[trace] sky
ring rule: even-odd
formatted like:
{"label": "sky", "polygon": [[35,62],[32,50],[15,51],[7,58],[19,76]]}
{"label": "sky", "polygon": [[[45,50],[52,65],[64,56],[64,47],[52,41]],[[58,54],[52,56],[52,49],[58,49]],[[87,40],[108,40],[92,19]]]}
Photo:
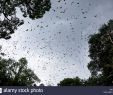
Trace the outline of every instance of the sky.
{"label": "sky", "polygon": [[35,73],[41,80],[41,83],[45,83],[43,84],[48,85],[56,86],[59,82],[65,78],[73,78],[77,76],[78,76],[83,79],[87,79],[90,75],[90,73],[88,69],[87,70],[87,65],[90,61],[88,49],[89,49],[88,42],[89,37],[90,35],[98,32],[98,30],[102,25],[102,24],[106,23],[111,19],[113,19],[113,0],[51,0],[52,6],[52,8],[47,12],[45,14],[42,18],[36,20],[32,20],[28,18],[23,18],[21,13],[18,9],[17,13],[18,17],[19,17],[25,21],[24,25],[20,26],[17,30],[12,36],[13,37],[9,40],[0,39],[0,45],[2,45],[2,51],[6,54],[5,58],[13,58],[17,60],[25,56],[28,61],[28,65]]}

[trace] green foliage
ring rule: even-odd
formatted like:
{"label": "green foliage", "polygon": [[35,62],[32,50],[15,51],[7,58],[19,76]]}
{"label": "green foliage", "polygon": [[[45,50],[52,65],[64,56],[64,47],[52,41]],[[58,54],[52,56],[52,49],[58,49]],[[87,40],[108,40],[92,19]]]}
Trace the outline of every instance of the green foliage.
{"label": "green foliage", "polygon": [[37,19],[43,17],[43,16],[45,13],[45,12],[50,10],[51,6],[50,0],[0,0],[0,18],[2,18],[2,20],[0,20],[0,38],[9,39],[12,37],[10,36],[18,27],[19,26],[25,23],[24,22],[24,21],[19,19],[17,16],[17,12],[16,14],[17,8],[21,8],[20,9],[23,14],[23,17],[28,17],[32,19]]}
{"label": "green foliage", "polygon": [[112,44],[113,36],[113,20],[111,20],[107,23],[109,24],[105,24],[100,28],[99,33],[92,35],[91,36],[89,40],[89,50],[90,54],[89,56],[91,59],[90,63],[88,65],[89,70],[90,70],[92,75],[98,76],[98,72],[101,72],[101,76],[103,76],[103,84],[101,85],[113,85],[112,80],[113,82],[113,42]]}
{"label": "green foliage", "polygon": [[113,20],[108,20],[110,21],[106,24],[102,25],[102,27],[100,28],[98,33],[96,34],[91,35],[88,44],[89,42],[89,54],[90,52],[89,56],[91,59],[90,63],[88,65],[88,69],[89,69],[91,73],[91,78],[90,76],[87,80],[83,80],[79,79],[79,81],[76,81],[73,79],[68,78],[63,80],[58,84],[61,86],[76,86],[76,84],[77,82],[77,85],[90,86],[113,86]]}
{"label": "green foliage", "polygon": [[79,86],[83,85],[83,80],[82,80],[78,77],[74,78],[65,78],[64,80],[60,81],[61,82],[57,85],[62,86]]}
{"label": "green foliage", "polygon": [[0,86],[30,86],[34,84],[36,82],[40,82],[40,79],[36,76],[32,70],[27,67],[27,60],[24,58],[22,58],[18,61],[20,62],[16,62],[15,60],[10,59],[6,59],[0,58]]}
{"label": "green foliage", "polygon": [[103,80],[101,76],[93,76],[89,77],[86,81],[85,79],[84,85],[87,86],[97,86],[102,85],[102,80]]}

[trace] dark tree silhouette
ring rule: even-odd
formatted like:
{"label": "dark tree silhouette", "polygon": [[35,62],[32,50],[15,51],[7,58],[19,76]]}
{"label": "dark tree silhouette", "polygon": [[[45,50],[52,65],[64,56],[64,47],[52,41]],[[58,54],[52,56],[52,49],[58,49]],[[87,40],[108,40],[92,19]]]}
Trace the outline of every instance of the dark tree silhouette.
{"label": "dark tree silhouette", "polygon": [[51,6],[50,0],[0,0],[0,38],[9,39],[12,37],[10,35],[14,33],[14,32],[18,27],[19,26],[25,23],[24,22],[24,21],[19,19],[17,16],[17,8],[19,8],[23,14],[23,17],[28,17],[32,19],[37,19],[43,17],[43,16],[45,13],[45,12],[50,10]]}
{"label": "dark tree silhouette", "polygon": [[102,85],[113,85],[113,40],[112,42],[113,38],[113,20],[111,20],[107,23],[109,24],[105,24],[99,29],[99,33],[92,35],[91,36],[89,42],[89,50],[90,54],[89,56],[91,59],[90,63],[88,65],[89,70],[90,70],[92,75],[95,76],[101,75],[102,78],[103,76],[102,81],[103,79]]}
{"label": "dark tree silhouette", "polygon": [[[87,80],[83,80],[82,83],[78,84],[78,85],[89,86],[98,86],[96,85],[105,86],[113,86],[113,20],[108,20],[110,21],[106,24],[105,24],[100,28],[98,33],[91,35],[88,44],[89,42],[89,54],[90,52],[89,56],[91,59],[90,63],[88,65],[88,69],[89,69],[91,73],[91,78],[90,76]],[[61,81],[59,85],[62,86],[72,86],[70,85],[76,86],[75,81],[73,79],[67,78],[69,79],[63,79],[65,80]]]}
{"label": "dark tree silhouette", "polygon": [[64,80],[60,81],[61,82],[57,85],[60,86],[82,86],[83,84],[83,80],[82,80],[78,77],[74,78],[65,78]]}
{"label": "dark tree silhouette", "polygon": [[31,86],[35,84],[35,82],[40,82],[40,79],[36,76],[32,70],[27,67],[27,60],[25,58],[21,58],[19,61],[19,62],[14,61],[16,60],[10,59],[4,59],[0,57],[0,86]]}

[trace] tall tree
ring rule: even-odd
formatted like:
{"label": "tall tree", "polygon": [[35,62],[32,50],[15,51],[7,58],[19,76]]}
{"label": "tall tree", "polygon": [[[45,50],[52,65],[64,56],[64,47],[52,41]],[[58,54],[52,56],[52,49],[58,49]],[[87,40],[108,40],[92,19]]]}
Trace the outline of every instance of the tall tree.
{"label": "tall tree", "polygon": [[92,34],[89,40],[89,54],[90,52],[89,56],[91,59],[90,64],[89,62],[88,67],[92,75],[95,76],[101,75],[102,82],[101,85],[113,85],[113,20],[111,20],[106,24],[105,24],[100,28],[98,33],[93,35]]}
{"label": "tall tree", "polygon": [[32,70],[27,67],[27,60],[25,58],[21,58],[17,63],[15,60],[11,59],[4,59],[0,57],[0,86],[32,86],[32,85],[36,83],[34,82],[40,82],[40,79],[36,76]]}
{"label": "tall tree", "polygon": [[[77,85],[90,86],[95,86],[99,85],[104,86],[113,86],[113,20],[108,20],[110,21],[106,24],[102,25],[102,27],[100,28],[98,33],[91,35],[88,44],[89,42],[89,56],[91,59],[91,60],[88,65],[88,69],[90,70],[91,74],[91,75],[87,80],[83,80],[78,82],[79,83],[81,83]],[[58,84],[61,86],[76,86],[74,79],[73,79],[68,78],[63,80]],[[80,78],[79,80],[81,80]]]}
{"label": "tall tree", "polygon": [[43,16],[45,13],[45,12],[50,10],[51,6],[50,0],[0,0],[0,38],[9,39],[12,37],[10,36],[18,27],[19,26],[25,23],[24,22],[24,21],[19,19],[17,16],[17,8],[19,8],[23,14],[23,17],[28,17],[32,19],[37,19],[43,17]]}

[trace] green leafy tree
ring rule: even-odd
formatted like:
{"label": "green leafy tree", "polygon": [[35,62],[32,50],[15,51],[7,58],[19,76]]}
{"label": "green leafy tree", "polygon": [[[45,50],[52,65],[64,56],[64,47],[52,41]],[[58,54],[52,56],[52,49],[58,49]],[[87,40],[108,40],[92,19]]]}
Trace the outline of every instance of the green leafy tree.
{"label": "green leafy tree", "polygon": [[[98,33],[91,35],[88,44],[89,42],[89,56],[91,59],[90,64],[89,62],[88,66],[89,71],[90,69],[91,75],[87,80],[84,80],[80,81],[80,78],[78,82],[77,80],[77,85],[90,86],[113,86],[113,20],[108,20],[110,21],[106,24],[102,25],[102,27],[100,28]],[[76,86],[76,84],[74,80],[75,79],[68,78],[66,79],[65,79],[58,84],[61,86]]]}
{"label": "green leafy tree", "polygon": [[103,80],[101,75],[97,76],[91,76],[86,80],[84,82],[84,86],[97,86],[102,85],[102,80]]}
{"label": "green leafy tree", "polygon": [[9,59],[4,59],[0,57],[0,86],[32,86],[32,85],[36,83],[34,82],[40,82],[40,79],[36,76],[32,70],[27,67],[27,60],[25,58],[21,58],[17,63],[15,60]]}
{"label": "green leafy tree", "polygon": [[105,24],[99,29],[99,33],[92,35],[91,36],[89,40],[89,54],[90,52],[89,56],[91,59],[90,63],[88,64],[88,68],[93,76],[99,76],[99,74],[102,78],[101,79],[102,81],[100,85],[113,85],[113,20],[111,20],[106,24]]}
{"label": "green leafy tree", "polygon": [[17,16],[17,8],[19,8],[23,14],[23,17],[28,17],[32,19],[37,19],[43,17],[43,16],[45,13],[45,12],[50,10],[51,6],[50,0],[0,0],[0,20],[1,18],[0,23],[0,38],[9,39],[12,37],[10,35],[14,33],[14,32],[18,27],[19,26],[25,23],[24,22],[24,21],[19,19]]}
{"label": "green leafy tree", "polygon": [[64,80],[60,81],[61,82],[57,85],[62,86],[79,86],[83,85],[83,80],[82,80],[78,77],[74,78],[65,78]]}

